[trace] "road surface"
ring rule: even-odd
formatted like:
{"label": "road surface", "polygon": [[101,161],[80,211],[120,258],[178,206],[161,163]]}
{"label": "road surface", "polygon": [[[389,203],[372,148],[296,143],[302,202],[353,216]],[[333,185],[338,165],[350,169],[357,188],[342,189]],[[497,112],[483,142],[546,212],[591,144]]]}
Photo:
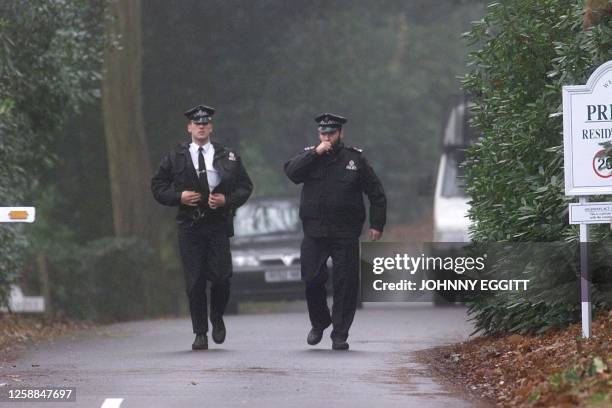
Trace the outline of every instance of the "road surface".
{"label": "road surface", "polygon": [[116,324],[85,333],[40,344],[12,364],[2,366],[0,383],[5,383],[7,387],[19,386],[48,387],[76,387],[77,402],[50,403],[0,403],[0,406],[31,407],[116,407],[127,408],[148,407],[333,407],[474,407],[475,402],[447,389],[428,376],[425,367],[414,362],[409,352],[466,339],[473,328],[466,320],[464,307],[435,308],[429,304],[408,304],[369,304],[357,313],[349,338],[350,348],[349,352],[331,351],[330,329],[326,330],[323,341],[315,347],[308,346],[305,339],[310,326],[305,311],[227,316],[226,321],[228,333],[225,344],[215,345],[209,337],[210,350],[194,352],[189,349],[193,340],[188,319],[153,320]]}

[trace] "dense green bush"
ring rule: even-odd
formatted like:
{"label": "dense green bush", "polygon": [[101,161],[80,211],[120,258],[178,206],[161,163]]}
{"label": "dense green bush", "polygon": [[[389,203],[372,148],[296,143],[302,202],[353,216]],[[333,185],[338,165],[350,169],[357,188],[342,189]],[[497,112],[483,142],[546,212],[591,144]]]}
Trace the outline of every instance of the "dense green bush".
{"label": "dense green bush", "polygon": [[152,293],[148,293],[150,286],[146,282],[154,267],[154,253],[147,243],[135,238],[103,238],[90,242],[73,255],[72,262],[64,262],[61,269],[55,270],[51,288],[54,308],[59,312],[72,317],[109,321],[142,318],[151,309]]}
{"label": "dense green bush", "polygon": [[[597,67],[611,58],[612,36],[609,13],[600,15],[598,20],[588,31],[583,28],[583,3],[572,0],[507,0],[489,5],[485,19],[474,24],[466,38],[478,49],[470,54],[470,71],[463,80],[464,86],[474,96],[473,124],[482,131],[483,138],[468,150],[466,161],[467,192],[471,198],[470,216],[474,223],[472,231],[474,239],[481,242],[502,241],[576,241],[578,233],[577,228],[568,224],[567,209],[573,198],[564,197],[561,100],[562,85],[583,84]],[[516,298],[515,294],[502,292],[479,298],[470,308],[478,329],[488,333],[507,331],[535,331],[564,325],[579,318],[579,280],[574,272],[563,285],[551,286],[546,283],[556,280],[559,270],[546,264],[531,264],[521,272],[534,287],[547,287],[537,299]],[[603,284],[594,288],[597,307],[609,307],[612,293],[602,296]],[[594,228],[593,237],[597,241],[610,239],[609,226]],[[611,275],[609,270],[598,275],[605,281]]]}
{"label": "dense green bush", "polygon": [[[55,188],[41,189],[41,199],[37,208],[39,220],[30,226],[26,234],[30,244],[25,251],[26,257],[33,260],[42,255],[46,262],[50,288],[50,311],[54,314],[75,318],[111,321],[140,318],[177,312],[180,306],[177,301],[183,299],[184,285],[181,271],[160,270],[156,256],[150,246],[142,240],[110,237],[84,242],[79,241],[77,233],[70,228],[54,222],[53,213],[70,207]],[[22,281],[26,287],[38,285],[38,265],[32,265]]]}

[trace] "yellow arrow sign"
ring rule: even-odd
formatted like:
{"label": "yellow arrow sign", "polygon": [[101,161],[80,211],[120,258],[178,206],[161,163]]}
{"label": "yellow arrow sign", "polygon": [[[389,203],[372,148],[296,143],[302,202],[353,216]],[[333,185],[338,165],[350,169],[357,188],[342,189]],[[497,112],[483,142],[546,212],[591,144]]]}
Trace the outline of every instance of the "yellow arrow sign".
{"label": "yellow arrow sign", "polygon": [[19,207],[0,207],[0,223],[31,223],[35,221],[36,212],[35,207],[28,207],[23,206]]}
{"label": "yellow arrow sign", "polygon": [[28,218],[28,212],[26,211],[10,211],[9,214],[9,219],[14,220],[24,220]]}

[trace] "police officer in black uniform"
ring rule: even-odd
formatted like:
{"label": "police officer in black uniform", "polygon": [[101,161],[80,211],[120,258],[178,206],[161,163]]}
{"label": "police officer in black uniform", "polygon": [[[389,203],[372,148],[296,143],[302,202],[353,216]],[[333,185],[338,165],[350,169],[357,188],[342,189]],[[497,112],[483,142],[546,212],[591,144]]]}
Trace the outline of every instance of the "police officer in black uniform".
{"label": "police officer in black uniform", "polygon": [[189,120],[187,130],[191,136],[191,143],[185,142],[178,145],[163,158],[151,184],[153,195],[160,204],[179,207],[177,216],[179,245],[185,276],[193,329],[196,337],[191,349],[198,350],[207,349],[208,318],[206,289],[207,281],[211,281],[210,296],[210,319],[213,327],[212,338],[217,343],[222,343],[227,335],[222,315],[229,300],[232,266],[229,239],[233,234],[233,216],[236,209],[245,203],[252,191],[252,183],[236,151],[209,140],[214,126],[211,122],[215,109],[204,105],[199,105],[184,113]]}
{"label": "police officer in black uniform", "polygon": [[[319,343],[326,328],[333,324],[331,336],[333,350],[347,350],[349,346],[346,340],[357,306],[359,282],[359,239],[365,219],[363,193],[367,194],[370,204],[369,211],[370,227],[368,232],[370,239],[377,240],[381,237],[386,220],[386,197],[381,183],[359,148],[345,146],[342,142],[344,125],[348,119],[338,115],[325,113],[315,117],[318,127],[320,143],[316,146],[306,147],[303,152],[292,158],[284,166],[286,174],[296,184],[303,183],[300,207],[300,217],[303,223],[304,235],[301,247],[301,273],[306,285],[306,298],[312,328],[307,337],[308,344],[314,345]],[[333,265],[333,305],[331,315],[327,305],[325,283],[328,277],[326,262],[331,255]]]}

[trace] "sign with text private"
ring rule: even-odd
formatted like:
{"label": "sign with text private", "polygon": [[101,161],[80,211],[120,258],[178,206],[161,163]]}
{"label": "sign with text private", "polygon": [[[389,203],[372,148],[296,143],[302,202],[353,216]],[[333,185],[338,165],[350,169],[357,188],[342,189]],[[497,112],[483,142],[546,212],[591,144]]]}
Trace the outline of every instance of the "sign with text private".
{"label": "sign with text private", "polygon": [[563,122],[564,144],[565,182],[565,195],[589,195],[612,194],[612,148],[608,148],[605,142],[612,143],[612,61],[608,61],[595,70],[585,85],[563,86]]}

